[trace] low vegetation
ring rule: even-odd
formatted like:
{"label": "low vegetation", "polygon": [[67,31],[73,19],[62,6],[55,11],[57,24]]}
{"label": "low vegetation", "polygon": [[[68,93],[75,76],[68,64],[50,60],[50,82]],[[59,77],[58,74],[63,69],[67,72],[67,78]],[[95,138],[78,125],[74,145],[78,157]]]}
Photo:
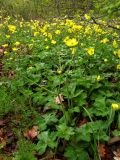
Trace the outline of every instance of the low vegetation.
{"label": "low vegetation", "polygon": [[7,151],[10,159],[19,160],[53,159],[86,160],[92,159],[97,160],[106,156],[106,151],[101,153],[100,146],[104,145],[104,147],[111,143],[111,138],[120,135],[120,77],[120,48],[119,25],[115,26],[116,30],[107,26],[106,22],[102,20],[97,21],[102,25],[94,24],[89,14],[85,14],[82,21],[79,16],[74,20],[70,20],[65,18],[61,19],[54,18],[51,23],[44,21],[32,20],[27,22],[22,19],[20,20],[10,18],[12,17],[1,18],[0,31],[0,117],[1,119],[0,124],[1,128],[0,133],[0,155],[3,155],[4,159]]}

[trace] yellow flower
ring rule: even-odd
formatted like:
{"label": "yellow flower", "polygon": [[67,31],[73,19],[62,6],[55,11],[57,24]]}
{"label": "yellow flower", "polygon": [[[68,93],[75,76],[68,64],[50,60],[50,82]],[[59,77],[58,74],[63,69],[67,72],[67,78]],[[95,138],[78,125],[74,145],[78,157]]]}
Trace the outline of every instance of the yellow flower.
{"label": "yellow flower", "polygon": [[15,47],[12,48],[13,51],[17,51],[17,48]]}
{"label": "yellow flower", "polygon": [[54,40],[51,41],[52,44],[56,44],[57,42]]}
{"label": "yellow flower", "polygon": [[115,32],[114,31],[113,36],[117,37],[119,35]]}
{"label": "yellow flower", "polygon": [[68,30],[68,33],[72,33],[73,31],[70,27]]}
{"label": "yellow flower", "polygon": [[60,30],[56,30],[55,33],[58,35],[60,35],[61,31]]}
{"label": "yellow flower", "polygon": [[7,52],[6,50],[4,53],[5,55],[9,53]]}
{"label": "yellow flower", "polygon": [[48,35],[48,38],[52,39],[52,34],[50,33],[48,33],[47,37]]}
{"label": "yellow flower", "polygon": [[86,20],[90,20],[92,18],[87,14],[84,15],[84,16]]}
{"label": "yellow flower", "polygon": [[15,42],[16,47],[17,46],[20,45],[20,42],[16,41],[18,42]]}
{"label": "yellow flower", "polygon": [[8,59],[13,60],[12,56],[11,58]]}
{"label": "yellow flower", "polygon": [[34,32],[34,36],[40,35],[39,34],[39,32]]}
{"label": "yellow flower", "polygon": [[26,69],[30,70],[34,68],[33,67],[31,66]]}
{"label": "yellow flower", "polygon": [[107,38],[103,38],[105,39],[101,40],[101,43],[105,44],[110,41],[109,40],[108,38]]}
{"label": "yellow flower", "polygon": [[96,81],[100,81],[101,80],[101,76],[99,74],[96,79],[98,80]]}
{"label": "yellow flower", "polygon": [[120,64],[117,65],[117,70],[120,70]]}
{"label": "yellow flower", "polygon": [[47,40],[49,39],[45,38],[45,42],[49,41]]}
{"label": "yellow flower", "polygon": [[88,54],[90,55],[90,56],[94,54],[94,48],[91,47],[86,49]]}
{"label": "yellow flower", "polygon": [[5,44],[1,46],[5,47],[4,48],[8,47],[8,44]]}
{"label": "yellow flower", "polygon": [[57,73],[60,74],[62,73],[62,69],[57,69]]}
{"label": "yellow flower", "polygon": [[120,58],[120,48],[117,52],[118,57]]}
{"label": "yellow flower", "polygon": [[14,25],[8,25],[9,32],[10,30],[13,34],[15,32],[16,28],[16,26]]}
{"label": "yellow flower", "polygon": [[76,32],[74,31],[79,31],[84,27],[80,25],[73,25],[72,27],[72,31]]}
{"label": "yellow flower", "polygon": [[115,39],[113,42],[113,47],[117,48],[118,46],[118,45]]}
{"label": "yellow flower", "polygon": [[46,46],[45,49],[49,49],[49,46]]}
{"label": "yellow flower", "polygon": [[20,22],[20,27],[23,27],[23,22]]}
{"label": "yellow flower", "polygon": [[10,35],[6,35],[6,38],[9,39],[10,37]]}
{"label": "yellow flower", "polygon": [[78,43],[78,41],[74,38],[66,40],[64,39],[65,44],[70,47],[73,47],[77,45]]}
{"label": "yellow flower", "polygon": [[68,38],[69,40],[69,36],[65,37],[64,41],[63,39],[64,43],[67,42]]}
{"label": "yellow flower", "polygon": [[113,110],[116,110],[120,108],[118,104],[114,103],[111,103],[113,104],[111,105]]}
{"label": "yellow flower", "polygon": [[29,44],[28,46],[30,50],[31,49],[33,48],[33,44]]}
{"label": "yellow flower", "polygon": [[109,60],[105,59],[104,58],[104,62],[107,62]]}
{"label": "yellow flower", "polygon": [[75,24],[72,20],[66,19],[66,24],[64,25],[69,26],[70,26],[70,27],[74,25]]}

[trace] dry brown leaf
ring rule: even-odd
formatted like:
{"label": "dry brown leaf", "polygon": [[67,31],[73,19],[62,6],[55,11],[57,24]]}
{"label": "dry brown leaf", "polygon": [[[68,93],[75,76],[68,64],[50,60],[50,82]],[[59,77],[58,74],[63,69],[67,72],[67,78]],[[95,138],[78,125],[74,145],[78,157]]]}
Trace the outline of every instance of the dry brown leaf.
{"label": "dry brown leaf", "polygon": [[1,56],[4,52],[4,49],[2,48],[0,48],[0,54]]}
{"label": "dry brown leaf", "polygon": [[5,120],[0,120],[0,126],[4,126],[5,124]]}
{"label": "dry brown leaf", "polygon": [[83,118],[83,119],[78,121],[77,126],[79,127],[87,123],[89,121],[85,118]]}
{"label": "dry brown leaf", "polygon": [[98,151],[101,158],[105,158],[106,154],[106,148],[105,144],[99,144],[98,147]]}
{"label": "dry brown leaf", "polygon": [[9,71],[8,76],[9,80],[10,79],[14,78],[15,72],[13,71]]}
{"label": "dry brown leaf", "polygon": [[117,151],[113,151],[113,153],[115,156],[114,155],[114,160],[120,160],[120,149],[115,150]]}
{"label": "dry brown leaf", "polygon": [[0,131],[0,143],[2,149],[6,144],[7,138],[4,133],[3,128],[1,128]]}
{"label": "dry brown leaf", "polygon": [[120,141],[120,137],[118,136],[114,137],[112,137],[108,142],[109,145],[111,145],[115,143]]}
{"label": "dry brown leaf", "polygon": [[29,130],[24,133],[24,136],[29,139],[33,139],[37,137],[38,133],[38,126],[33,126],[32,129]]}
{"label": "dry brown leaf", "polygon": [[55,103],[58,104],[62,104],[62,103],[64,100],[64,98],[62,94],[59,94],[55,99]]}

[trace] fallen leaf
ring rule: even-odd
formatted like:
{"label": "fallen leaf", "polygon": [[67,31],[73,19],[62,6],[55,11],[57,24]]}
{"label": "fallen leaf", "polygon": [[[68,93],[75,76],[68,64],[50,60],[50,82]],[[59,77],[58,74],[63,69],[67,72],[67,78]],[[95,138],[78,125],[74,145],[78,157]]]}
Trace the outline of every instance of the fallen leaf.
{"label": "fallen leaf", "polygon": [[4,52],[4,50],[1,46],[0,48],[0,54],[1,56]]}
{"label": "fallen leaf", "polygon": [[0,126],[4,126],[5,124],[5,120],[0,120]]}
{"label": "fallen leaf", "polygon": [[7,137],[6,137],[4,132],[2,127],[0,130],[0,150],[2,147],[3,149],[5,145],[6,146]]}
{"label": "fallen leaf", "polygon": [[10,79],[14,78],[15,72],[13,71],[9,71],[8,74],[8,78]]}
{"label": "fallen leaf", "polygon": [[77,126],[79,127],[87,123],[89,121],[85,118],[83,118],[83,119],[78,121]]}
{"label": "fallen leaf", "polygon": [[107,152],[105,144],[99,144],[98,147],[98,152],[101,158],[105,158],[105,157],[107,153],[105,152]]}
{"label": "fallen leaf", "polygon": [[112,137],[108,142],[109,145],[111,145],[115,143],[120,141],[120,137],[118,136],[114,137]]}
{"label": "fallen leaf", "polygon": [[33,126],[32,129],[29,130],[24,133],[24,136],[29,139],[35,139],[33,138],[37,137],[38,133],[38,126]]}
{"label": "fallen leaf", "polygon": [[58,104],[62,104],[62,103],[64,100],[64,98],[62,94],[59,94],[55,99],[55,103]]}
{"label": "fallen leaf", "polygon": [[113,151],[113,153],[115,156],[114,155],[114,160],[120,160],[120,149],[115,150],[117,151]]}

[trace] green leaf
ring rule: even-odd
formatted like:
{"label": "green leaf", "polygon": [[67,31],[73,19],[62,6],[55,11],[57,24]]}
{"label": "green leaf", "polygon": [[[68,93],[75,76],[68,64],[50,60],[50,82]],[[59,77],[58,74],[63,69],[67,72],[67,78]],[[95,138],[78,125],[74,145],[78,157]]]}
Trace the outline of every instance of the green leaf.
{"label": "green leaf", "polygon": [[120,136],[120,131],[119,130],[115,130],[112,132],[113,136]]}
{"label": "green leaf", "polygon": [[96,121],[94,122],[88,122],[85,124],[76,129],[76,137],[77,141],[81,141],[81,140],[89,142],[90,141],[92,137],[90,136],[94,136],[94,138],[98,139],[99,136],[99,141],[101,137],[101,140],[105,139],[103,140],[108,140],[108,137],[105,132],[106,126],[103,121]]}
{"label": "green leaf", "polygon": [[83,147],[82,149],[80,145],[76,145],[72,146],[68,146],[65,151],[65,155],[64,153],[65,157],[67,157],[67,159],[71,160],[75,159],[73,160],[89,160],[89,158],[88,154],[84,149]]}
{"label": "green leaf", "polygon": [[53,132],[49,133],[49,131],[45,131],[43,132],[38,136],[39,142],[37,143],[37,147],[36,147],[40,154],[46,153],[45,152],[47,147],[49,147],[53,149],[56,147],[57,147],[57,141],[56,140],[57,136],[55,132]]}
{"label": "green leaf", "polygon": [[107,107],[106,104],[106,98],[104,97],[98,96],[95,100],[95,101],[92,108],[88,109],[90,114],[92,115],[93,114],[97,116],[101,116],[104,117],[109,115],[110,113],[110,107]]}
{"label": "green leaf", "polygon": [[38,137],[39,141],[37,144],[37,147],[36,147],[40,154],[42,154],[46,151],[48,138],[48,131],[46,131],[42,132]]}
{"label": "green leaf", "polygon": [[69,127],[64,123],[60,124],[57,126],[57,136],[61,138],[64,138],[65,140],[69,140],[72,135],[74,135],[74,129],[71,127]]}

